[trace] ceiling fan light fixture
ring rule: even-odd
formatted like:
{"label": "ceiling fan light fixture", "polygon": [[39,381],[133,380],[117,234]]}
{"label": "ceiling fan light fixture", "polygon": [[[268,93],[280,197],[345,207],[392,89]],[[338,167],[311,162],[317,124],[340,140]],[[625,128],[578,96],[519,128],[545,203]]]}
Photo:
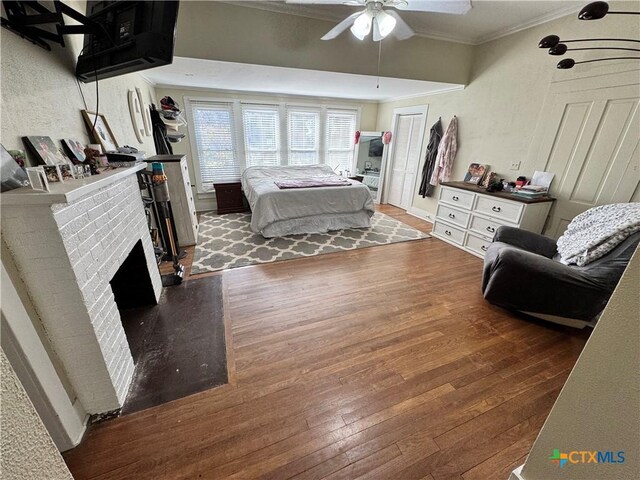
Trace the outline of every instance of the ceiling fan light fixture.
{"label": "ceiling fan light fixture", "polygon": [[372,25],[373,17],[369,11],[365,11],[358,17],[356,19],[353,25],[350,30],[354,36],[360,40],[363,40],[370,33]]}
{"label": "ceiling fan light fixture", "polygon": [[387,36],[392,32],[396,25],[396,19],[382,10],[380,10],[375,17],[375,21],[377,22],[380,35],[383,39]]}

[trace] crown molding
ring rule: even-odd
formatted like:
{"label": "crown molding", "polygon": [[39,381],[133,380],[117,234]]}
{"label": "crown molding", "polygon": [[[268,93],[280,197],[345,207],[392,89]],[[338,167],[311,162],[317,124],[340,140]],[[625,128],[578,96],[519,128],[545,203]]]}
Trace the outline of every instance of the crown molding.
{"label": "crown molding", "polygon": [[465,90],[466,86],[464,85],[457,85],[455,86],[441,89],[428,92],[409,95],[403,96],[394,97],[378,101],[379,104],[392,103],[404,100],[418,98],[435,95]]}
{"label": "crown molding", "polygon": [[565,7],[514,26],[494,32],[490,34],[479,38],[473,45],[478,45],[492,41],[530,28],[564,17],[571,14],[579,12],[581,7],[569,6],[571,7]]}

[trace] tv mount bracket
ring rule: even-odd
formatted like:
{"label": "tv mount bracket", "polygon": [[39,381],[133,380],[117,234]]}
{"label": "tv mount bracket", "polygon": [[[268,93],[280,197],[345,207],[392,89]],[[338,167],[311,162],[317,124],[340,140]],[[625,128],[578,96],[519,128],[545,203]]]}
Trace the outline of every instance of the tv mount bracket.
{"label": "tv mount bracket", "polygon": [[[106,34],[102,25],[94,21],[58,0],[53,0],[54,10],[50,10],[38,1],[9,1],[3,0],[2,4],[8,18],[1,17],[1,26],[48,51],[52,50],[48,42],[55,42],[65,48],[64,35],[73,34]],[[80,25],[65,25],[64,14],[80,23]],[[55,32],[41,28],[40,26],[55,26]]]}

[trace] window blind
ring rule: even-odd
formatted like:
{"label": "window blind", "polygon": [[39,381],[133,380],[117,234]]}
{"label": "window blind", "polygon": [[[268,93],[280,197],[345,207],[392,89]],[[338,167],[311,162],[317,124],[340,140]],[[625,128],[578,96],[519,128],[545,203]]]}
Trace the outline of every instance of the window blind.
{"label": "window blind", "polygon": [[344,171],[352,169],[353,161],[355,132],[357,117],[357,112],[350,110],[328,110],[326,121],[326,159],[325,163],[329,164],[336,171]]}
{"label": "window blind", "polygon": [[289,165],[310,165],[319,163],[319,143],[320,113],[320,109],[307,109],[296,107],[287,107],[287,114],[288,154],[288,161]]}
{"label": "window blind", "polygon": [[234,137],[234,124],[233,105],[229,103],[191,102],[193,120],[192,124],[197,150],[194,154],[198,160],[202,187],[205,191],[212,190],[214,182],[233,181],[238,181],[240,177],[240,167]]}
{"label": "window blind", "polygon": [[242,106],[242,114],[245,144],[246,166],[276,166],[280,165],[280,142],[279,111],[277,105],[254,105],[246,104]]}

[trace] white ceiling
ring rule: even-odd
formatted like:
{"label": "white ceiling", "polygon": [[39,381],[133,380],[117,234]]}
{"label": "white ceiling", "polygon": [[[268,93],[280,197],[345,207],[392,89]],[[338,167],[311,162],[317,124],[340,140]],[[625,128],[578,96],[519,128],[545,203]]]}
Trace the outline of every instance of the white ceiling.
{"label": "white ceiling", "polygon": [[[434,38],[471,44],[478,44],[579,11],[590,0],[472,0],[472,9],[464,15],[403,11],[399,13],[418,35]],[[328,20],[338,22],[361,8],[344,5],[307,5],[287,4],[282,0],[264,1],[239,1],[225,2],[241,6]]]}
{"label": "white ceiling", "polygon": [[141,72],[146,78],[157,85],[263,93],[294,95],[379,101],[420,95],[463,88],[462,85],[434,82],[382,77],[377,88],[377,77],[371,76],[239,63],[179,57],[174,57],[172,64]]}

